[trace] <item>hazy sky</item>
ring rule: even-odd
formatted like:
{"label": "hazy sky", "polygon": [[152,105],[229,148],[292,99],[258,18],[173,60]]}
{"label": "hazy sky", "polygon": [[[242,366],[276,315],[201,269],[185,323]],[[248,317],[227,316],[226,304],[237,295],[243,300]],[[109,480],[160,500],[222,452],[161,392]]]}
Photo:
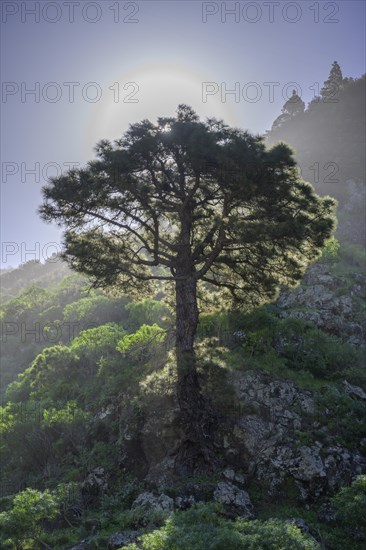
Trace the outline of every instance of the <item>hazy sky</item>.
{"label": "hazy sky", "polygon": [[153,1],[29,1],[3,1],[1,5],[1,73],[2,87],[1,110],[1,211],[2,267],[14,266],[31,259],[44,260],[60,248],[60,230],[41,221],[36,213],[42,197],[40,191],[47,178],[67,169],[70,164],[83,165],[94,156],[93,147],[101,138],[118,138],[131,123],[147,118],[173,115],[178,103],[189,103],[200,115],[221,117],[229,124],[262,134],[269,128],[292,90],[296,88],[305,102],[310,101],[328,75],[333,60],[339,61],[344,76],[360,77],[365,71],[365,1],[257,1],[247,2]]}

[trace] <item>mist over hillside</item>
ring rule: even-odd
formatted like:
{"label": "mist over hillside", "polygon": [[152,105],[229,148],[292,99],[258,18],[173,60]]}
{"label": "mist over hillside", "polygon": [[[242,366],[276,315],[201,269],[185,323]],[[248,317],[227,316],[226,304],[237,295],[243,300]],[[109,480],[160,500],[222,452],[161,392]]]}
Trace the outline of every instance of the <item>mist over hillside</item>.
{"label": "mist over hillside", "polygon": [[270,146],[279,141],[287,142],[295,151],[295,156],[301,170],[302,177],[311,183],[320,195],[330,195],[338,200],[338,220],[339,224],[337,236],[342,242],[354,242],[362,245],[366,242],[365,225],[365,210],[366,200],[365,189],[366,143],[365,116],[366,75],[356,78],[344,78],[340,66],[334,62],[329,75],[319,93],[306,107],[296,93],[285,104],[281,114],[274,122],[271,129],[267,134],[267,141]]}

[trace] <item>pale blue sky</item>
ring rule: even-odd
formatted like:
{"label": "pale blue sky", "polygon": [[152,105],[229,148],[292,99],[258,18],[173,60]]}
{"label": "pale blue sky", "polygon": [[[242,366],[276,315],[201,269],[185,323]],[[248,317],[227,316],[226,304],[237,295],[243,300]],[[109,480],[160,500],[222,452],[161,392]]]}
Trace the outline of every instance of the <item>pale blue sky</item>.
{"label": "pale blue sky", "polygon": [[[327,77],[333,60],[340,62],[344,76],[360,77],[365,71],[365,5],[364,1],[313,2],[250,2],[150,1],[128,2],[111,1],[74,3],[74,21],[70,22],[71,2],[32,2],[2,1],[1,76],[2,81],[1,186],[2,210],[2,267],[37,258],[42,260],[56,248],[46,247],[49,242],[60,243],[60,230],[41,222],[36,212],[41,200],[40,189],[46,178],[71,162],[83,164],[93,157],[93,147],[100,138],[118,138],[132,121],[173,114],[179,103],[190,103],[201,115],[223,117],[229,124],[246,128],[255,133],[263,133],[278,115],[284,102],[283,92],[291,92],[294,83],[301,88],[303,101],[308,102]],[[39,86],[39,100],[25,91]],[[204,81],[211,93],[203,102],[202,91]],[[271,101],[268,82],[277,83]],[[224,93],[236,87],[239,97]],[[225,8],[238,10],[234,14],[225,13]],[[74,102],[70,102],[70,93],[74,85]],[[98,101],[92,102],[96,93],[102,96]],[[39,9],[39,15],[29,13],[33,9]],[[59,101],[52,102],[55,94],[59,94]],[[36,175],[26,172],[36,167]],[[261,94],[254,103],[255,94]]]}

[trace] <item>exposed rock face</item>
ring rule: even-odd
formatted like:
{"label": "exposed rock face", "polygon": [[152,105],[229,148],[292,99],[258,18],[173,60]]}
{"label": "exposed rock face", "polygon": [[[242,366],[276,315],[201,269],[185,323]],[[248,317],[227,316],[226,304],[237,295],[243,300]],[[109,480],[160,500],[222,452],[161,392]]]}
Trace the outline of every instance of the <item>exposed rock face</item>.
{"label": "exposed rock face", "polygon": [[304,277],[300,286],[295,289],[282,292],[277,302],[277,306],[282,310],[282,317],[302,318],[313,322],[324,331],[346,338],[349,343],[363,347],[366,343],[366,328],[364,323],[354,321],[357,316],[357,300],[363,298],[366,285],[366,276],[357,273],[357,279],[349,292],[339,295],[345,283],[342,278],[331,274],[325,265],[315,264],[309,268]]}
{"label": "exposed rock face", "polygon": [[193,495],[190,495],[186,496],[182,496],[176,497],[175,502],[175,509],[184,510],[188,509],[196,503],[196,499]]}
{"label": "exposed rock face", "polygon": [[236,516],[240,516],[246,518],[252,518],[254,517],[252,504],[248,493],[229,482],[219,482],[214,492],[214,499],[224,505],[227,511],[231,512]]}
{"label": "exposed rock face", "polygon": [[353,397],[356,397],[363,400],[366,400],[366,392],[363,391],[363,389],[357,386],[352,385],[345,380],[343,383],[346,392]]}
{"label": "exposed rock face", "polygon": [[105,490],[107,490],[108,486],[107,478],[103,467],[97,467],[88,475],[81,485],[81,490],[84,501],[91,502],[104,493]]}
{"label": "exposed rock face", "polygon": [[139,507],[147,511],[150,510],[173,511],[174,507],[174,503],[173,499],[168,496],[164,494],[157,496],[150,492],[144,492],[139,495],[135,500],[132,505],[132,509],[135,509]]}
{"label": "exposed rock face", "polygon": [[315,410],[314,400],[310,392],[299,390],[292,381],[269,380],[263,375],[243,375],[237,373],[232,379],[237,396],[244,407],[249,405],[256,410],[258,414],[240,415],[235,419],[233,430],[235,441],[232,446],[240,452],[230,454],[231,448],[226,451],[229,461],[234,454],[236,466],[245,466],[248,478],[253,476],[267,486],[269,494],[276,495],[280,494],[285,486],[294,483],[299,497],[303,501],[316,499],[328,489],[334,490],[365,468],[365,463],[361,457],[338,445],[326,445],[318,441],[308,444],[301,444],[295,434],[304,431],[312,424]]}
{"label": "exposed rock face", "polygon": [[[146,453],[148,464],[145,480],[157,489],[160,496],[148,492],[140,494],[133,504],[133,508],[140,506],[146,510],[156,509],[170,512],[175,509],[186,509],[196,502],[216,499],[224,504],[227,509],[236,510],[236,514],[249,518],[252,511],[247,498],[251,482],[256,479],[271,496],[285,496],[289,493],[303,501],[313,501],[351,481],[354,476],[366,471],[366,462],[363,457],[339,444],[320,419],[315,393],[299,389],[294,382],[287,380],[275,380],[264,374],[246,374],[236,371],[230,381],[236,395],[238,406],[236,415],[223,420],[217,428],[219,443],[217,448],[223,459],[223,469],[220,484],[209,482],[203,487],[194,484],[186,488],[175,500],[164,494],[165,488],[174,485],[172,451],[179,438],[179,427],[175,422],[176,410],[165,402],[159,413],[149,416],[141,425],[137,434],[131,433],[139,444],[138,448],[151,448],[151,454]],[[355,399],[363,401],[363,389],[347,383],[344,389]],[[338,390],[335,399],[341,398],[343,392]]]}

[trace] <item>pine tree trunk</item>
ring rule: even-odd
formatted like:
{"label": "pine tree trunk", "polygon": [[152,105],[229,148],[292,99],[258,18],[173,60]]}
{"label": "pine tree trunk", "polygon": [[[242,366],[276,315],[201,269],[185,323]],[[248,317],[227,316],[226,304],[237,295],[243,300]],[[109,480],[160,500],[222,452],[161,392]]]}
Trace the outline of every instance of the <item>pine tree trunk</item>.
{"label": "pine tree trunk", "polygon": [[197,372],[194,345],[194,339],[198,324],[198,313],[196,287],[196,279],[192,276],[180,280],[176,279],[176,349],[178,380],[177,394],[185,436],[182,442],[175,460],[175,470],[178,475],[191,475],[212,469],[215,459],[213,448],[213,438],[214,418],[211,408],[202,395]]}

